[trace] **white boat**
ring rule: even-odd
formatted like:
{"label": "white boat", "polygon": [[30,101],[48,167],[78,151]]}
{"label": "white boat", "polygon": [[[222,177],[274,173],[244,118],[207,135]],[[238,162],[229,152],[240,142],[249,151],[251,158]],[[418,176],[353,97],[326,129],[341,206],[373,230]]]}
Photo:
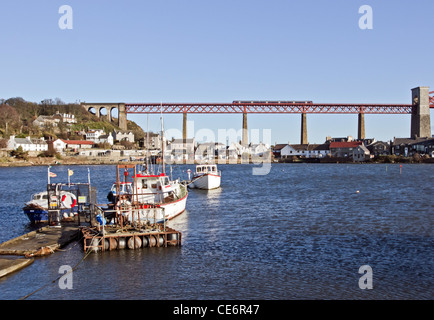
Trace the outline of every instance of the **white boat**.
{"label": "white boat", "polygon": [[[48,191],[43,191],[32,195],[30,201],[26,202],[23,210],[24,212],[32,223],[35,223],[48,221]],[[59,200],[55,195],[51,195],[52,204],[57,204],[59,201],[60,207],[57,209],[60,209],[63,218],[68,218],[72,217],[77,214],[77,201],[76,197],[73,193],[65,191],[60,191],[59,196]],[[58,208],[54,207],[56,209]]]}
{"label": "white boat", "polygon": [[191,187],[201,189],[209,190],[219,188],[221,183],[221,172],[217,170],[217,165],[213,164],[206,164],[202,165],[196,165],[196,171],[193,175],[193,178],[191,183]]}

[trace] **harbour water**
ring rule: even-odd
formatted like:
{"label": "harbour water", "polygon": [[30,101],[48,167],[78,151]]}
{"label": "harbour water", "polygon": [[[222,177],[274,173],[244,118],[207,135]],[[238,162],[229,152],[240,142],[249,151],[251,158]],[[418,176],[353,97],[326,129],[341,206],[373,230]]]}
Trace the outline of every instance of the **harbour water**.
{"label": "harbour water", "polygon": [[[273,164],[269,175],[252,175],[253,165],[219,165],[222,175],[222,188],[210,191],[190,190],[186,212],[169,222],[169,226],[182,232],[182,247],[177,247],[124,250],[90,254],[85,260],[81,242],[75,242],[51,256],[36,259],[34,263],[22,270],[0,279],[0,299],[18,299],[43,287],[27,299],[184,299],[273,299],[434,299],[434,284],[432,272],[434,268],[433,251],[434,166],[430,165],[402,164],[402,174],[398,164]],[[21,208],[33,193],[45,189],[47,167],[26,167],[22,168],[0,168],[0,243],[32,230]],[[115,179],[116,166],[89,166],[92,183],[98,187],[99,203],[105,203],[107,192]],[[79,264],[73,273],[72,289],[60,289],[58,282],[50,283],[64,273],[59,273],[59,267],[66,265],[73,267]],[[359,267],[369,265],[372,269],[373,288],[361,290],[359,286]],[[78,182],[87,181],[87,166],[70,166],[74,173],[70,180]],[[186,170],[194,166],[182,165],[173,168],[173,176],[187,178]],[[59,180],[67,181],[67,167],[60,166],[52,168]]]}

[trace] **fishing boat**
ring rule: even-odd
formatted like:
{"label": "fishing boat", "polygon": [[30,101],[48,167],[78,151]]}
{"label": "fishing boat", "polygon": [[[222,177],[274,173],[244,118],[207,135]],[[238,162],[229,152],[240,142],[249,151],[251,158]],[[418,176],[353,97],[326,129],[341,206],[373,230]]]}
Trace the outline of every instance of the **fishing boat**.
{"label": "fishing boat", "polygon": [[219,188],[221,183],[221,172],[217,170],[217,165],[213,164],[206,164],[202,165],[196,165],[196,171],[193,175],[193,178],[190,184],[191,187],[194,188],[209,190]]}
{"label": "fishing boat", "polygon": [[[162,138],[162,173],[155,174],[148,164],[140,165],[117,165],[117,180],[112,186],[107,198],[115,208],[116,213],[121,212],[124,217],[129,220],[149,221],[149,214],[155,214],[153,221],[159,223],[172,219],[185,211],[188,194],[187,187],[178,180],[171,180],[165,172],[164,155],[164,143]],[[135,169],[132,175],[132,181],[127,181],[130,174],[128,169]],[[161,115],[161,136],[164,137],[163,124],[163,119]],[[119,178],[123,175],[123,181]],[[147,161],[150,158],[148,153]],[[124,170],[122,175],[120,170]],[[153,210],[156,208],[160,210]]]}
{"label": "fishing boat", "polygon": [[[185,211],[188,194],[186,186],[180,183],[179,179],[175,180],[171,180],[165,173],[157,174],[151,174],[145,171],[137,170],[135,175],[132,176],[132,181],[114,182],[107,197],[115,207],[120,207],[125,208],[124,212],[128,214],[133,204],[138,204],[141,209],[154,208],[158,207],[165,210],[159,210],[155,219],[157,223],[172,219]],[[143,209],[141,220],[146,221],[145,215],[150,213]]]}
{"label": "fishing boat", "polygon": [[[23,208],[24,212],[32,223],[48,222],[48,191],[43,191],[32,195],[30,201],[26,202]],[[60,191],[58,200],[56,195],[51,196],[52,209],[60,209],[61,216],[64,218],[69,218],[74,216],[77,211],[77,206],[76,208],[77,201],[76,197],[73,193],[65,191]]]}

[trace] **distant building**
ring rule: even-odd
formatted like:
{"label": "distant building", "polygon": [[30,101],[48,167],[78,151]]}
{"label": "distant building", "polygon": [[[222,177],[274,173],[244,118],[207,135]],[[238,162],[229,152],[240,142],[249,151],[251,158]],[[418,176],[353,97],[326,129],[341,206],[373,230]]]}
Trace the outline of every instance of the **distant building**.
{"label": "distant building", "polygon": [[249,147],[249,151],[251,155],[255,155],[260,156],[265,155],[265,154],[270,152],[270,146],[261,142],[258,144],[250,144]]}
{"label": "distant building", "polygon": [[104,130],[100,129],[90,129],[90,130],[86,132],[86,140],[92,141],[94,142],[98,141],[98,140],[100,136],[105,134]]}
{"label": "distant building", "polygon": [[228,157],[231,159],[235,159],[242,156],[244,153],[248,153],[249,151],[248,147],[244,146],[241,144],[236,142],[232,142],[227,148]]}
{"label": "distant building", "polygon": [[121,141],[128,141],[132,143],[134,143],[135,140],[133,132],[128,130],[114,130],[113,132],[113,136],[114,140]]}
{"label": "distant building", "polygon": [[[161,147],[161,135],[157,133],[149,132],[150,133],[145,133],[145,134],[144,138],[139,140],[139,146],[146,149],[160,149]],[[149,146],[148,143],[148,139],[149,141]]]}
{"label": "distant building", "polygon": [[390,144],[387,142],[380,141],[376,141],[368,145],[366,145],[367,149],[369,150],[371,155],[377,156],[384,155],[390,155]]}
{"label": "distant building", "polygon": [[283,149],[288,146],[290,145],[288,144],[275,144],[273,148],[272,147],[272,151],[273,153],[275,158],[279,158],[281,157],[282,149]]}
{"label": "distant building", "polygon": [[226,159],[226,147],[225,145],[221,143],[211,142],[207,142],[203,143],[199,143],[195,151],[195,160],[212,160],[217,156],[222,159]]}
{"label": "distant building", "polygon": [[361,141],[352,141],[350,142],[331,142],[329,147],[332,157],[344,158],[348,158],[354,160],[352,161],[358,162],[365,161],[370,159],[370,154],[369,150],[365,147]]}
{"label": "distant building", "polygon": [[41,116],[43,115],[39,116],[33,121],[33,125],[36,127],[41,127],[39,128],[51,126],[53,127],[57,127],[61,120],[60,119],[60,118],[52,116]]}
{"label": "distant building", "polygon": [[417,137],[419,138],[395,138],[391,145],[391,150],[392,154],[400,156],[410,157],[417,153],[421,155],[428,155],[434,158],[434,138],[423,138]]}
{"label": "distant building", "polygon": [[193,138],[191,139],[174,139],[168,144],[166,148],[166,152],[174,155],[177,154],[183,154],[194,155],[195,147],[195,139]]}
{"label": "distant building", "polygon": [[66,145],[66,149],[74,149],[72,150],[85,149],[92,148],[94,144],[94,142],[93,141],[81,140],[63,140],[62,138],[62,140]]}
{"label": "distant building", "polygon": [[66,148],[67,144],[61,139],[57,139],[53,141],[48,141],[48,150],[52,152],[63,152]]}
{"label": "distant building", "polygon": [[327,136],[326,139],[326,143],[337,142],[351,142],[353,141],[353,137],[352,136],[342,137],[333,137]]}
{"label": "distant building", "polygon": [[114,143],[114,139],[111,132],[107,135],[108,134],[100,135],[99,138],[94,142],[97,143],[107,143],[111,145],[115,144]]}
{"label": "distant building", "polygon": [[13,135],[9,138],[8,145],[8,149],[11,150],[15,150],[20,147],[25,151],[47,151],[48,149],[48,145],[46,141],[42,138],[38,139],[33,139],[29,137],[23,138],[17,138]]}
{"label": "distant building", "polygon": [[100,129],[94,129],[87,132],[86,133],[86,140],[94,142],[95,144],[104,143],[108,143],[113,146],[114,140],[112,133],[106,134],[105,134],[104,130]]}
{"label": "distant building", "polygon": [[53,116],[59,119],[64,123],[69,124],[73,124],[77,123],[77,121],[74,115],[75,114],[60,113],[58,112]]}

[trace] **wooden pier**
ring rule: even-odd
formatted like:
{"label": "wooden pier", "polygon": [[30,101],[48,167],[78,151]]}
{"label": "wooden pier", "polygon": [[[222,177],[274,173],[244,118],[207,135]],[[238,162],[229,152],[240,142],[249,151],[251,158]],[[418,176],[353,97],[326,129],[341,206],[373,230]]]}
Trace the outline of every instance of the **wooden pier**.
{"label": "wooden pier", "polygon": [[[79,232],[78,225],[68,223],[58,227],[52,227],[46,226],[9,240],[0,244],[0,253],[3,257],[0,258],[0,277],[2,277],[19,270],[33,263],[35,257],[39,257],[49,255],[73,241],[77,239]],[[23,256],[22,258],[18,258],[15,256]]]}

